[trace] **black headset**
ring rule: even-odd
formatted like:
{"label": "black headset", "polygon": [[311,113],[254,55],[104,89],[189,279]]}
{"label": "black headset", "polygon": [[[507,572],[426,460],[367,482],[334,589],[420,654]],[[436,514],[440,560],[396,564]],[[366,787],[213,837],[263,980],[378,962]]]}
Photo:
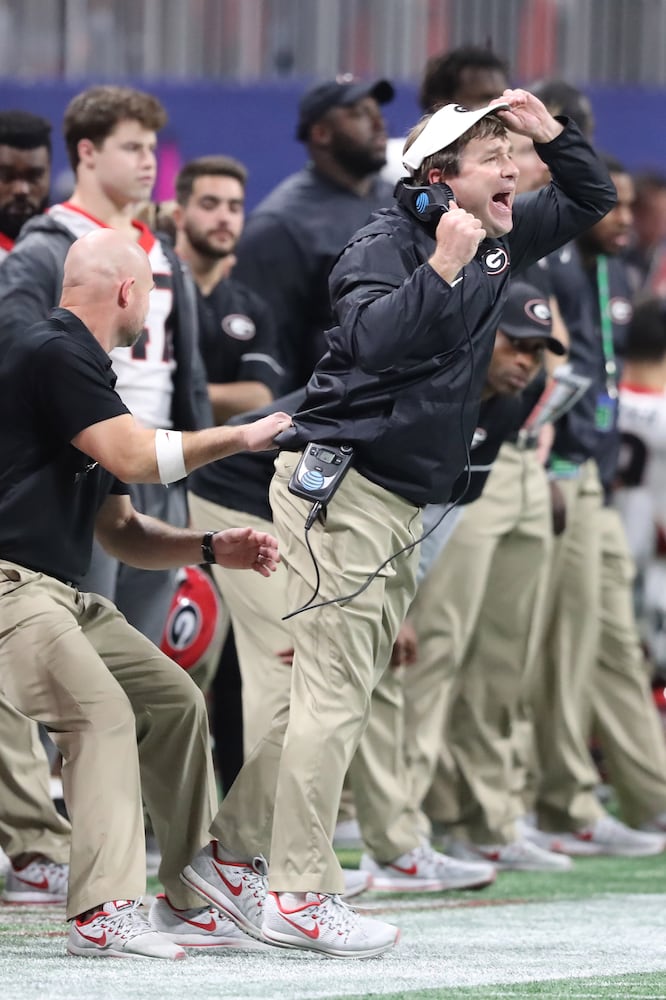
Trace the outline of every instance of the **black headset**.
{"label": "black headset", "polygon": [[418,186],[408,183],[408,179],[403,178],[398,181],[394,190],[394,196],[397,202],[405,208],[427,231],[433,238],[442,213],[448,211],[450,202],[455,199],[454,193],[448,185],[442,182],[424,186]]}

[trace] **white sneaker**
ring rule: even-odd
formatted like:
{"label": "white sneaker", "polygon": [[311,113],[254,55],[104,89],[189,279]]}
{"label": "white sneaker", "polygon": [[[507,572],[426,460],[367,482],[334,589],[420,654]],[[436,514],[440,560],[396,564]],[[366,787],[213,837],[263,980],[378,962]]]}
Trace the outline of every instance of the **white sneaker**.
{"label": "white sneaker", "polygon": [[10,860],[3,850],[0,847],[0,876],[5,875],[8,871],[11,866]]}
{"label": "white sneaker", "polygon": [[30,862],[22,868],[17,868],[10,864],[1,898],[5,902],[17,904],[54,904],[66,902],[67,896],[69,868],[67,864],[58,864],[45,857],[40,857]]}
{"label": "white sneaker", "polygon": [[399,892],[436,892],[446,890],[484,887],[494,882],[496,875],[494,865],[484,862],[474,862],[460,861],[435,851],[429,843],[423,842],[422,844],[396,859],[390,864],[380,865],[366,853],[361,857],[360,868],[373,876],[373,890]]}
{"label": "white sneaker", "polygon": [[252,863],[226,861],[219,857],[217,841],[212,841],[198,853],[180,875],[181,880],[206,900],[212,903],[246,933],[262,941],[261,930],[264,904],[268,890],[267,867],[264,857],[256,857]]}
{"label": "white sneaker", "polygon": [[572,860],[564,854],[546,850],[525,838],[520,838],[510,843],[494,845],[479,845],[458,840],[450,841],[447,848],[451,855],[462,860],[484,860],[490,862],[500,871],[566,871],[572,869]]}
{"label": "white sneaker", "polygon": [[548,833],[535,829],[524,833],[531,841],[549,850],[574,856],[618,856],[629,857],[650,856],[662,853],[666,847],[666,839],[663,835],[639,831],[627,826],[609,815],[604,815],[590,826],[574,832]]}
{"label": "white sneaker", "polygon": [[222,912],[213,907],[202,907],[191,909],[180,910],[172,906],[165,894],[159,894],[151,906],[149,920],[152,927],[169,940],[183,947],[223,947],[245,949],[267,949],[268,945],[250,936],[243,931]]}
{"label": "white sneaker", "polygon": [[358,869],[342,869],[345,885],[345,889],[342,898],[346,901],[358,896],[372,887],[373,881],[372,875],[369,872]]}
{"label": "white sneaker", "polygon": [[280,898],[290,894],[278,894],[270,892],[266,901],[263,925],[264,936],[269,942],[286,947],[301,948],[319,951],[333,957],[350,958],[359,958],[377,955],[391,948],[397,943],[400,933],[398,928],[382,921],[363,916],[345,904],[339,896],[308,892],[303,903],[295,907],[288,906]]}
{"label": "white sneaker", "polygon": [[362,837],[359,824],[355,818],[338,822],[336,825],[333,836],[333,846],[338,848],[351,849],[358,849],[362,848]]}
{"label": "white sneaker", "polygon": [[[640,830],[644,832],[657,833],[666,834],[666,810],[654,816],[650,821],[641,824]],[[0,863],[0,872],[1,870],[1,861]]]}
{"label": "white sneaker", "polygon": [[76,918],[71,921],[67,947],[68,952],[73,955],[97,958],[154,958],[176,960],[184,959],[186,955],[183,949],[153,928],[144,914],[139,911],[140,900],[119,900],[103,903],[103,907],[84,922]]}

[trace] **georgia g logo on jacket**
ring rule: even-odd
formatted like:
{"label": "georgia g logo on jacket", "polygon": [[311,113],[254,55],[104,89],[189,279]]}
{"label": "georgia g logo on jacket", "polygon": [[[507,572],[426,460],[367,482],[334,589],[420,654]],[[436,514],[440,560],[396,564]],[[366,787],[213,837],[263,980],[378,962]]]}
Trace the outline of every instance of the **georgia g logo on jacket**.
{"label": "georgia g logo on jacket", "polygon": [[507,252],[501,247],[495,247],[485,252],[482,258],[482,263],[485,270],[489,275],[499,275],[509,266],[509,258]]}

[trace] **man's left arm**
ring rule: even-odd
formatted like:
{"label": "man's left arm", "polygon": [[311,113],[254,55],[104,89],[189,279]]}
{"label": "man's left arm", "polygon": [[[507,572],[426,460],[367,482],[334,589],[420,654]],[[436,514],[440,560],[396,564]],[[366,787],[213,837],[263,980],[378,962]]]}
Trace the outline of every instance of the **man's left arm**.
{"label": "man's left arm", "polygon": [[537,192],[519,196],[514,205],[514,225],[509,237],[513,272],[523,269],[578,236],[606,215],[616,203],[616,192],[606,167],[572,121],[553,118],[539,99],[525,90],[506,91],[499,100],[510,104],[509,110],[496,112],[509,130],[533,139],[537,153],[551,170],[552,182]]}
{"label": "man's left arm", "polygon": [[[164,522],[135,510],[127,494],[110,494],[98,512],[95,529],[98,540],[108,553],[123,562],[136,568],[158,570],[202,563],[202,532],[173,527]],[[246,527],[214,532],[211,542],[218,564],[233,569],[251,569],[267,577],[274,571],[279,560],[277,540],[269,534]]]}

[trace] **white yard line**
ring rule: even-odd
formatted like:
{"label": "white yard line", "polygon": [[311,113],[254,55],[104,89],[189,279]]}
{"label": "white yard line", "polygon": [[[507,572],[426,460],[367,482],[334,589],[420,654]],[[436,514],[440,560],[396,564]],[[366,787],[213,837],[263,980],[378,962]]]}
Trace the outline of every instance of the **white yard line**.
{"label": "white yard line", "polygon": [[[498,995],[500,984],[603,976],[605,980],[620,974],[664,971],[666,985],[666,895],[611,895],[582,900],[453,908],[392,911],[403,932],[400,945],[380,959],[361,961],[328,960],[294,951],[277,950],[263,953],[195,952],[183,963],[149,961],[96,961],[63,957],[64,937],[39,937],[47,917],[32,910],[22,918],[16,907],[14,924],[21,940],[0,927],[0,981],[4,1000],[90,1000],[91,995],[104,1000],[181,1000],[185,994],[196,1000],[240,1000],[310,1000],[357,995],[379,995],[414,990],[482,986],[484,999]],[[23,921],[34,928],[32,936],[23,936]],[[9,921],[5,908],[0,913],[0,923],[6,928]]]}

